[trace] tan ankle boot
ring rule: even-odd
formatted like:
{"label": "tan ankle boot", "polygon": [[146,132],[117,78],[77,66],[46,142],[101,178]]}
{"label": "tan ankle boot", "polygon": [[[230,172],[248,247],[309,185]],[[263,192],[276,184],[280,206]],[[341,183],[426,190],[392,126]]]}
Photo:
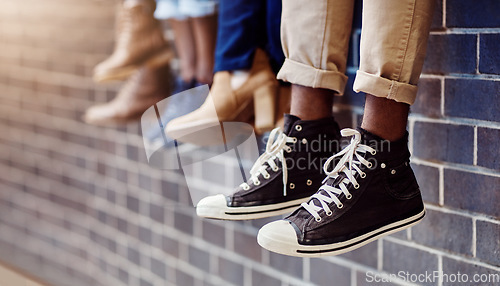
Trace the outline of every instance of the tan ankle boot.
{"label": "tan ankle boot", "polygon": [[143,65],[155,65],[173,57],[173,53],[169,48],[164,38],[160,22],[154,18],[154,12],[156,5],[154,0],[146,0],[140,1],[132,5],[123,5],[118,14],[116,43],[114,52],[110,57],[98,65],[94,70],[94,80],[97,82],[103,82],[115,80],[121,80],[126,78]]}
{"label": "tan ankle boot", "polygon": [[110,102],[105,104],[93,106],[87,110],[84,116],[84,121],[90,124],[103,126],[108,125],[113,125],[124,124],[133,121],[139,120],[143,113],[151,106],[167,97],[171,94],[170,78],[171,78],[169,64],[165,64],[159,67],[144,67],[131,77],[120,91],[118,95]]}
{"label": "tan ankle boot", "polygon": [[222,122],[237,121],[252,123],[252,119],[255,118],[254,125],[257,132],[260,133],[274,128],[276,120],[276,103],[278,91],[278,83],[275,76],[270,67],[267,55],[261,50],[257,50],[249,76],[246,81],[237,90],[232,90],[231,85],[231,73],[227,71],[223,71],[215,73],[213,84],[209,95],[203,105],[198,109],[188,114],[175,119],[167,124],[166,131],[172,138],[179,139],[185,137],[198,131],[218,125]]}

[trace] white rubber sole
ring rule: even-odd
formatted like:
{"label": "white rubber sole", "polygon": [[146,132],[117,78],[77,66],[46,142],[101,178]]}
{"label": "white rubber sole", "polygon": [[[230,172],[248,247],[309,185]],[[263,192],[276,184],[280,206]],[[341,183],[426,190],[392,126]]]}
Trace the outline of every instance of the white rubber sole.
{"label": "white rubber sole", "polygon": [[263,218],[285,214],[291,213],[294,210],[299,207],[301,203],[306,202],[310,197],[304,198],[282,203],[269,205],[245,207],[229,207],[225,204],[213,205],[203,205],[198,204],[196,208],[197,215],[201,217],[208,218],[226,220],[247,220]]}
{"label": "white rubber sole", "polygon": [[408,218],[382,227],[368,233],[346,241],[337,243],[320,245],[303,245],[299,244],[293,226],[288,222],[283,220],[269,223],[260,229],[257,238],[259,245],[270,251],[290,256],[305,257],[316,257],[338,255],[351,251],[387,235],[406,229],[420,222],[423,218],[425,214],[425,209],[418,214]]}

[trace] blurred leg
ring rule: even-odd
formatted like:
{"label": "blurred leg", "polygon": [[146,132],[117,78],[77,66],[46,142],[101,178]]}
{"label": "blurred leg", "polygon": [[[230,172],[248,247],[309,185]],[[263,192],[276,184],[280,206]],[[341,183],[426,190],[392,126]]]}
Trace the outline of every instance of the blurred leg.
{"label": "blurred leg", "polygon": [[198,82],[206,84],[211,84],[213,79],[214,55],[215,51],[215,47],[217,24],[217,15],[211,15],[202,17],[192,18],[192,25],[196,50],[196,78]]}
{"label": "blurred leg", "polygon": [[190,19],[186,18],[181,20],[173,19],[168,20],[171,27],[174,33],[174,42],[178,57],[179,58],[181,79],[186,82],[191,82],[195,78],[196,74],[196,51],[194,37]]}
{"label": "blurred leg", "polygon": [[215,72],[223,71],[244,70],[248,70],[251,68],[256,48],[262,45],[265,40],[265,3],[261,0],[221,0],[219,7],[219,18],[217,36],[217,42],[215,54]]}

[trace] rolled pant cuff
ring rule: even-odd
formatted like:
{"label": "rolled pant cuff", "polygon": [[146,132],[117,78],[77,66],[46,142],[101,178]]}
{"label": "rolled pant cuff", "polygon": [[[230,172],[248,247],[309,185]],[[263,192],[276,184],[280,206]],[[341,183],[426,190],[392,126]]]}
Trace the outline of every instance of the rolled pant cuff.
{"label": "rolled pant cuff", "polygon": [[320,88],[329,89],[334,91],[341,95],[343,94],[347,80],[347,76],[337,71],[328,71],[315,68],[311,66],[288,59],[286,59],[277,76],[278,79],[295,84],[315,88]]}
{"label": "rolled pant cuff", "polygon": [[357,72],[355,81],[352,89],[356,92],[364,92],[378,97],[382,97],[411,105],[414,103],[416,97],[417,91],[417,86],[412,84],[399,82],[371,74],[358,70]]}

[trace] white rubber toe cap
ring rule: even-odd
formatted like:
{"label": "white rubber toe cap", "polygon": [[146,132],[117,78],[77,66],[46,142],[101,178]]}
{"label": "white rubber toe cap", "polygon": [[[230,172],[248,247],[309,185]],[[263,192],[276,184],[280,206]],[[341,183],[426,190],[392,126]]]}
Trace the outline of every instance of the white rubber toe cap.
{"label": "white rubber toe cap", "polygon": [[264,248],[270,251],[287,255],[294,255],[296,252],[298,246],[299,246],[296,232],[292,225],[288,221],[280,220],[269,223],[265,225],[259,230],[257,239],[259,244]]}
{"label": "white rubber toe cap", "polygon": [[227,208],[226,196],[219,194],[217,195],[209,196],[204,198],[199,201],[196,207],[197,215],[201,217],[217,218],[221,218]]}

